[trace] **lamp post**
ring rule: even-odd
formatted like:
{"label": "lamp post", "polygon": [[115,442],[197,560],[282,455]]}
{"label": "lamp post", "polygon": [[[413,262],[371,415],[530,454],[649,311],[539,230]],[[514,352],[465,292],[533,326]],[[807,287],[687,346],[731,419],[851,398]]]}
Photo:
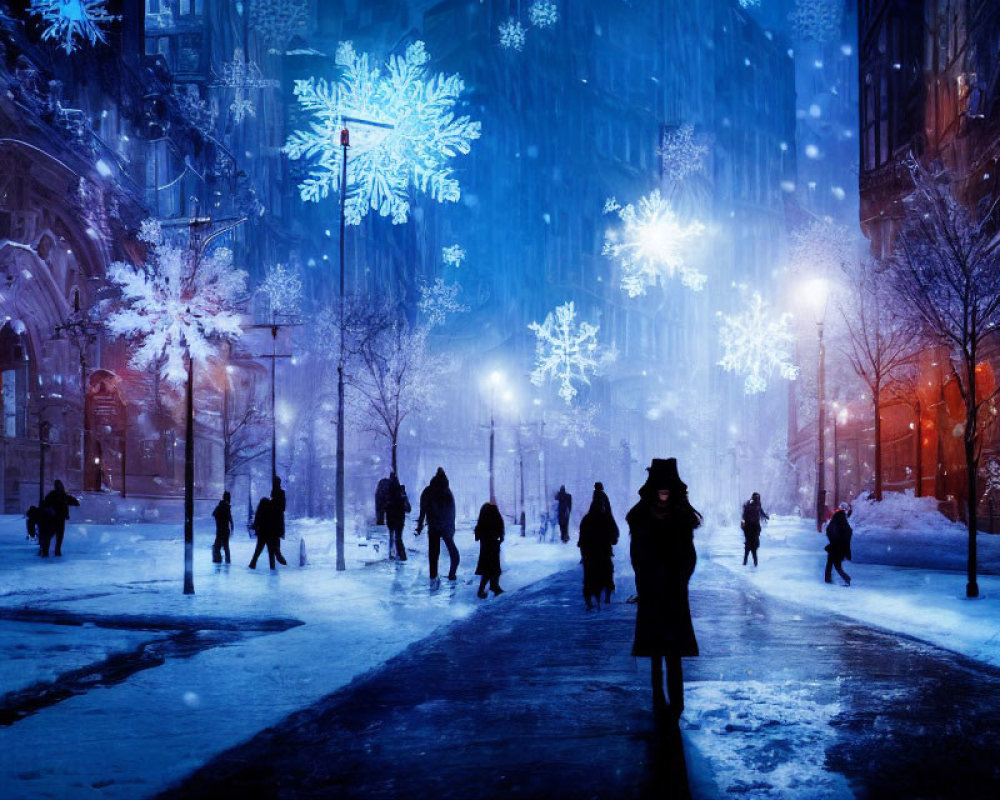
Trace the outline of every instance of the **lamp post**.
{"label": "lamp post", "polygon": [[817,531],[821,533],[825,515],[826,498],[825,475],[825,347],[823,338],[828,289],[826,280],[822,278],[810,280],[806,287],[807,299],[814,308],[816,316],[818,343],[817,402],[817,421],[818,435],[816,501],[816,519]]}
{"label": "lamp post", "polygon": [[839,427],[847,424],[848,414],[848,408],[842,407],[836,413],[834,419],[834,504],[839,506],[840,500],[840,473],[839,458],[840,456],[838,431]]}
{"label": "lamp post", "polygon": [[336,519],[336,571],[344,571],[346,567],[344,551],[345,529],[345,502],[344,403],[345,333],[344,303],[345,299],[345,247],[346,207],[348,152],[350,145],[350,136],[347,122],[353,122],[378,128],[393,129],[395,125],[346,116],[342,118],[344,126],[340,133],[340,145],[342,149],[341,180],[340,192],[339,291],[340,306],[339,317],[339,354],[337,371],[338,375],[336,474],[335,487]]}

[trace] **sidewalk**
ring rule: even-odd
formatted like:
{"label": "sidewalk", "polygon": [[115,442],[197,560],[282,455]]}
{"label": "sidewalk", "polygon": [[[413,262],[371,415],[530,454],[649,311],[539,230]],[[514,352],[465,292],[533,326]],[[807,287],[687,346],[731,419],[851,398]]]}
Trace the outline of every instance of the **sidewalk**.
{"label": "sidewalk", "polygon": [[619,597],[611,607],[590,615],[583,610],[578,569],[570,570],[486,606],[473,616],[413,646],[378,670],[214,760],[162,798],[216,798],[228,793],[280,798],[547,798],[746,797],[760,800],[865,797],[988,797],[1000,794],[1000,733],[993,724],[1000,715],[1000,673],[925,644],[769,598],[705,559],[692,582],[692,601],[702,657],[686,660],[687,709],[678,729],[656,723],[650,710],[647,660],[628,657],[635,609],[621,601],[633,588],[628,575],[618,574]]}

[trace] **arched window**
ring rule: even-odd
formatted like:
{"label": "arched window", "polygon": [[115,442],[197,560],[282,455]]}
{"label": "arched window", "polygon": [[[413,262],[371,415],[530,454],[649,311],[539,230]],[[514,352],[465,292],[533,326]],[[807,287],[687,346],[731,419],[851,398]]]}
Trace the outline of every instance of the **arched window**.
{"label": "arched window", "polygon": [[26,409],[28,374],[28,352],[22,336],[14,330],[9,320],[0,327],[0,434],[7,438],[17,438],[26,436]]}

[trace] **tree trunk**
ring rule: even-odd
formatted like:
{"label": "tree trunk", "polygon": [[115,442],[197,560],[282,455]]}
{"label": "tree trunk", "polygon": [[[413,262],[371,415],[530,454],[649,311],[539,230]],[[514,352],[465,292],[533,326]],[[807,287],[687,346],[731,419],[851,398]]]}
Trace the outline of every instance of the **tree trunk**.
{"label": "tree trunk", "polygon": [[193,577],[193,510],[194,474],[193,409],[193,360],[189,354],[186,393],[185,473],[184,518],[184,594],[194,594]]}
{"label": "tree trunk", "polygon": [[875,442],[874,467],[874,492],[876,501],[881,501],[883,497],[882,451],[881,420],[880,414],[881,410],[880,389],[876,387],[873,392],[873,396],[875,416],[874,435]]}
{"label": "tree trunk", "polygon": [[397,464],[398,438],[398,430],[392,433],[391,440],[391,470],[398,475]]}
{"label": "tree trunk", "polygon": [[968,579],[966,592],[967,598],[974,598],[979,596],[977,580],[977,507],[978,503],[977,484],[978,460],[976,453],[977,425],[977,398],[975,349],[973,349],[968,360],[968,391],[965,398],[966,408],[966,424],[964,434],[964,443],[967,477],[968,560]]}

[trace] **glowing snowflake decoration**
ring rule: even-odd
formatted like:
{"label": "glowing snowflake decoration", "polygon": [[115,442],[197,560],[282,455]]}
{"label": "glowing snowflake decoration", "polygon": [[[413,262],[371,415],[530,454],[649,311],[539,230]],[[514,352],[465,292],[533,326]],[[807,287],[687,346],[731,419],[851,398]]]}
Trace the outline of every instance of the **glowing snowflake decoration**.
{"label": "glowing snowflake decoration", "polygon": [[569,406],[577,393],[574,381],[590,385],[587,373],[596,371],[600,365],[597,352],[598,348],[596,337],[600,327],[583,322],[577,324],[574,303],[569,301],[548,314],[542,324],[534,322],[527,327],[536,334],[536,366],[530,376],[532,383],[541,387],[548,378],[560,384],[558,393]]}
{"label": "glowing snowflake decoration", "polygon": [[500,45],[506,49],[513,50],[517,52],[522,50],[526,41],[526,30],[519,20],[512,17],[499,25]]}
{"label": "glowing snowflake decoration", "polygon": [[78,49],[81,42],[87,42],[91,45],[95,45],[99,42],[106,44],[104,26],[120,18],[107,12],[107,0],[29,0],[29,14],[42,17],[44,28],[41,39],[45,40],[52,39],[61,40],[60,45],[68,55]]}
{"label": "glowing snowflake decoration", "polygon": [[801,38],[814,40],[821,43],[831,41],[840,34],[843,8],[843,3],[838,0],[796,0],[796,9],[788,14],[788,18],[797,35]]}
{"label": "glowing snowflake decoration", "polygon": [[601,432],[596,423],[599,410],[597,406],[591,405],[572,406],[564,411],[556,413],[546,424],[550,436],[564,447],[574,446],[578,448],[584,448],[589,440],[596,436]]}
{"label": "glowing snowflake decoration", "polygon": [[293,270],[286,269],[283,265],[277,264],[268,270],[265,279],[260,286],[260,290],[268,300],[269,314],[269,321],[274,322],[283,317],[287,318],[298,314],[303,292],[302,282],[297,273]]}
{"label": "glowing snowflake decoration", "polygon": [[235,124],[241,124],[248,116],[256,118],[256,111],[254,103],[248,98],[243,96],[241,92],[237,91],[236,96],[230,105],[229,110]]}
{"label": "glowing snowflake decoration", "polygon": [[541,28],[551,27],[557,23],[559,18],[558,9],[556,3],[549,0],[536,0],[529,8],[528,14],[530,23],[536,27]]}
{"label": "glowing snowflake decoration", "polygon": [[357,54],[349,41],[339,46],[336,59],[343,71],[339,82],[332,84],[316,79],[296,81],[294,91],[302,108],[315,115],[309,129],[291,134],[284,149],[291,159],[313,159],[308,177],[298,186],[304,201],[317,201],[340,189],[342,151],[339,139],[345,116],[377,123],[384,127],[349,122],[352,145],[349,156],[346,213],[348,224],[358,224],[370,208],[398,224],[408,220],[410,188],[426,193],[439,202],[457,202],[460,197],[460,187],[447,164],[454,155],[470,153],[471,142],[481,136],[481,124],[453,112],[465,85],[458,75],[429,74],[426,64],[430,60],[422,41],[410,45],[403,56],[390,57],[384,71],[371,63],[368,54]]}
{"label": "glowing snowflake decoration", "polygon": [[606,198],[602,211],[604,215],[617,212],[622,208],[614,196]]}
{"label": "glowing snowflake decoration", "polygon": [[420,286],[421,299],[418,303],[418,308],[424,315],[430,327],[444,324],[450,314],[468,312],[470,308],[458,301],[458,296],[461,291],[461,287],[458,283],[448,284],[442,279],[438,277],[432,285],[424,284]]}
{"label": "glowing snowflake decoration", "polygon": [[254,0],[250,6],[250,26],[270,52],[284,52],[295,35],[304,31],[308,17],[308,0]]}
{"label": "glowing snowflake decoration", "polygon": [[121,288],[121,307],[106,318],[107,331],[140,342],[131,357],[131,363],[137,370],[158,366],[163,377],[173,383],[183,383],[186,378],[186,359],[188,355],[197,363],[203,364],[216,354],[216,342],[221,339],[235,339],[241,335],[240,316],[234,309],[234,301],[245,289],[247,274],[232,267],[232,250],[219,246],[196,261],[194,249],[168,241],[157,221],[149,220],[142,224],[140,237],[149,247],[145,266],[141,269],[120,261],[108,266],[108,280]]}
{"label": "glowing snowflake decoration", "polygon": [[256,108],[250,97],[250,91],[268,88],[276,88],[281,85],[278,81],[264,78],[263,74],[256,62],[246,59],[242,48],[235,48],[232,61],[223,64],[222,72],[213,83],[213,87],[228,89],[234,91],[234,99],[229,108],[235,123],[240,125],[247,116],[256,117]]}
{"label": "glowing snowflake decoration", "polygon": [[465,260],[467,255],[466,251],[458,244],[456,244],[442,248],[442,259],[445,264],[460,268],[462,264]]}
{"label": "glowing snowflake decoration", "polygon": [[744,387],[746,395],[762,392],[767,388],[767,381],[775,371],[788,380],[794,380],[798,374],[798,368],[791,362],[794,338],[790,330],[791,315],[784,314],[776,316],[758,292],[750,297],[747,309],[741,313],[731,316],[721,315],[722,322],[719,335],[724,354],[718,364],[728,371],[746,375]]}
{"label": "glowing snowflake decoration", "polygon": [[622,271],[621,286],[632,297],[644,294],[647,288],[675,275],[679,275],[683,284],[696,291],[703,289],[708,277],[685,262],[685,248],[705,232],[705,226],[697,221],[682,225],[669,202],[656,190],[640,200],[637,208],[630,204],[618,210],[618,215],[625,226],[620,230],[606,231],[603,254],[617,261]]}
{"label": "glowing snowflake decoration", "polygon": [[689,176],[704,171],[704,159],[708,152],[708,146],[696,142],[693,125],[685,124],[675,129],[664,132],[661,141],[661,145],[657,152],[660,157],[663,171],[671,180],[679,182]]}

